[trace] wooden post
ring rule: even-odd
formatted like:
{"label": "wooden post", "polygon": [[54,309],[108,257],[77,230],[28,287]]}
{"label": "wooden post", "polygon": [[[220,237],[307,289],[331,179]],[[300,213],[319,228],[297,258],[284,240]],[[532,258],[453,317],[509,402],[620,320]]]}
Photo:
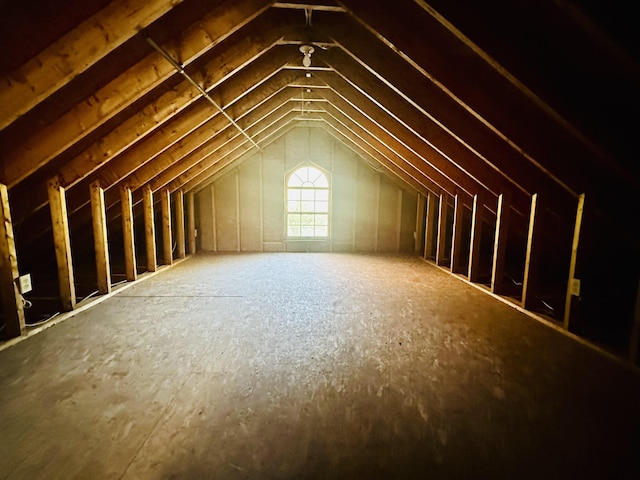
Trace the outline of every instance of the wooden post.
{"label": "wooden post", "polygon": [[161,191],[161,197],[160,204],[161,202],[162,222],[163,244],[163,259],[165,265],[171,265],[173,262],[172,243],[171,216],[170,193],[168,189]]}
{"label": "wooden post", "polygon": [[100,187],[100,182],[96,180],[90,186],[93,231],[98,290],[99,294],[107,294],[111,292],[111,277],[109,257],[107,230],[106,210],[105,209],[104,190]]}
{"label": "wooden post", "polygon": [[155,218],[154,211],[153,192],[150,186],[148,185],[143,188],[143,209],[144,213],[145,235],[146,254],[147,262],[147,272],[155,272],[157,268],[156,239],[155,234]]}
{"label": "wooden post", "polygon": [[127,281],[135,281],[137,278],[137,273],[135,249],[134,228],[134,221],[132,195],[129,187],[123,186],[120,191],[121,195],[122,219],[123,227],[124,249],[126,277]]}
{"label": "wooden post", "polygon": [[376,192],[375,209],[376,207],[375,227],[374,250],[375,254],[378,252],[379,238],[380,213],[380,204],[381,182],[381,178],[382,178],[380,173],[377,174]]}
{"label": "wooden post", "polygon": [[629,351],[629,358],[631,362],[635,365],[638,361],[638,355],[640,348],[640,281],[639,281],[637,293],[636,302],[632,327],[631,332]]}
{"label": "wooden post", "polygon": [[396,223],[395,248],[395,252],[399,254],[401,246],[402,230],[402,220],[403,198],[403,192],[401,188],[398,188],[397,195]]}
{"label": "wooden post", "polygon": [[479,273],[480,256],[483,214],[483,205],[480,199],[479,195],[475,194],[473,202],[470,245],[470,249],[468,271],[468,278],[470,282],[478,283]]}
{"label": "wooden post", "polygon": [[577,260],[577,256],[580,236],[584,209],[585,194],[581,194],[578,199],[575,225],[574,227],[574,231],[568,280],[567,285],[565,307],[563,324],[564,330],[569,330],[570,326],[570,317],[572,301],[572,285],[574,281]]}
{"label": "wooden post", "polygon": [[462,260],[461,256],[462,236],[463,208],[463,204],[459,194],[456,194],[454,198],[454,216],[453,223],[452,242],[450,260],[451,273],[459,273]]}
{"label": "wooden post", "polygon": [[19,274],[13,229],[7,188],[5,184],[0,184],[0,292],[5,326],[4,330],[7,336],[11,338],[24,335],[26,330],[22,296],[18,286]]}
{"label": "wooden post", "polygon": [[239,252],[242,250],[241,223],[241,206],[240,189],[239,170],[237,167],[235,170],[235,196],[236,220],[235,224],[236,232],[236,251]]}
{"label": "wooden post", "polygon": [[185,221],[184,198],[184,193],[181,189],[174,193],[174,199],[176,214],[176,231],[177,253],[178,258],[186,258],[185,229]]}
{"label": "wooden post", "polygon": [[424,258],[429,259],[434,258],[434,232],[437,228],[438,203],[435,195],[429,192],[427,199],[425,225],[425,243]]}
{"label": "wooden post", "polygon": [[447,193],[441,193],[440,197],[438,217],[438,228],[436,250],[436,265],[443,265],[445,258],[446,227],[447,219]]}
{"label": "wooden post", "polygon": [[491,290],[494,294],[502,293],[503,287],[504,267],[507,243],[509,223],[510,197],[507,193],[499,195],[496,214],[496,219],[494,245],[492,267]]}
{"label": "wooden post", "polygon": [[189,192],[187,196],[187,219],[188,241],[188,247],[189,245],[188,253],[191,255],[195,255],[197,250],[196,239],[196,232],[195,209],[195,195],[193,192]]}
{"label": "wooden post", "polygon": [[217,215],[215,191],[215,185],[216,184],[212,183],[210,188],[211,196],[212,220],[213,251],[216,252],[218,251],[217,242],[217,222],[216,215]]}
{"label": "wooden post", "polygon": [[544,214],[544,209],[541,203],[541,199],[538,194],[533,194],[531,201],[529,228],[523,281],[522,300],[522,306],[527,309],[532,308],[534,294],[537,284],[537,277],[542,241],[542,225]]}
{"label": "wooden post", "polygon": [[65,192],[64,188],[61,186],[58,178],[54,177],[48,181],[48,194],[50,207],[55,251],[58,271],[59,288],[63,311],[70,311],[74,309],[76,304],[76,297],[71,252],[71,248]]}
{"label": "wooden post", "polygon": [[425,198],[420,192],[417,195],[416,222],[415,230],[414,237],[415,244],[414,245],[414,252],[417,256],[421,253],[422,247],[425,237],[425,209],[426,205]]}

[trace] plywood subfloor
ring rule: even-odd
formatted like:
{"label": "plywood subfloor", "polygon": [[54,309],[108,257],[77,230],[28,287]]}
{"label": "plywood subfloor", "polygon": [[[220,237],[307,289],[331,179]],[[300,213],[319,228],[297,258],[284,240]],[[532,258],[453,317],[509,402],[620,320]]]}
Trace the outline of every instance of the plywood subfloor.
{"label": "plywood subfloor", "polygon": [[19,479],[179,479],[498,478],[640,478],[640,382],[636,374],[416,258],[327,254],[247,254],[194,257],[109,299],[90,310],[0,352],[0,478]]}

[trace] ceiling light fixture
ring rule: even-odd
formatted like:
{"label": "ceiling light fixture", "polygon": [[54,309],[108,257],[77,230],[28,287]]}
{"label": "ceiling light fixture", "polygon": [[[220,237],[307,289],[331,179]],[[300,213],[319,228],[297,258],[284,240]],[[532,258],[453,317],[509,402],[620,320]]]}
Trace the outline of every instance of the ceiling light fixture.
{"label": "ceiling light fixture", "polygon": [[308,45],[302,45],[299,49],[300,51],[303,55],[303,66],[308,67],[312,66],[311,65],[311,54],[315,51],[313,46]]}

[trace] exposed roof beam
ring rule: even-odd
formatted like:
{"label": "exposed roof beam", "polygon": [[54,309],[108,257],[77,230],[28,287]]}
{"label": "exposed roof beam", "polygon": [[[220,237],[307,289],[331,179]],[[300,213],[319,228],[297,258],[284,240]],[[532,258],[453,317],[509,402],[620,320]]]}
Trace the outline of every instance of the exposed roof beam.
{"label": "exposed roof beam", "polygon": [[[236,139],[226,145],[214,155],[207,156],[199,161],[192,167],[176,178],[171,183],[170,190],[175,190],[179,188],[183,188],[187,190],[191,189],[190,185],[197,184],[205,180],[210,175],[212,167],[221,168],[231,163],[239,157],[238,150],[241,154],[247,151],[254,151],[256,150],[241,137],[236,136]],[[275,115],[270,114],[261,121],[248,129],[252,135],[259,143],[263,143],[276,131],[291,122],[299,113],[290,105],[290,110],[281,116],[277,111]]]}
{"label": "exposed roof beam", "polygon": [[[2,157],[3,175],[2,182],[11,188],[64,151],[127,108],[175,74],[173,67],[163,60],[159,53],[153,51],[147,57],[104,86],[84,102],[79,104],[50,126],[38,132],[26,143]],[[166,50],[183,64],[188,65],[199,57],[212,49],[253,20],[268,7],[268,0],[242,0],[235,2],[228,0],[215,7],[210,14],[184,32],[181,38],[165,46]],[[239,37],[238,47],[222,55],[228,60],[232,60],[234,55],[241,54],[242,50],[252,51],[250,41]],[[278,25],[274,15],[270,13],[262,19],[267,27]],[[258,38],[268,37],[269,33],[263,29]],[[229,3],[234,3],[233,8],[229,8]]]}
{"label": "exposed roof beam", "polygon": [[[214,138],[198,147],[191,153],[174,162],[152,178],[149,182],[152,190],[156,191],[171,183],[175,183],[178,178],[194,168],[198,168],[199,163],[212,156],[220,156],[220,149],[232,143],[245,142],[228,127],[227,127],[216,134]],[[281,96],[276,95],[266,102],[258,107],[245,117],[238,121],[253,134],[257,132],[256,126],[269,117],[279,118],[297,109],[295,103],[285,97],[289,96],[293,97],[293,92],[287,92],[289,95]]]}
{"label": "exposed roof beam", "polygon": [[[187,138],[173,141],[170,148],[161,145],[157,147],[160,153],[156,152],[150,159],[134,163],[117,159],[114,163],[90,176],[67,191],[67,207],[69,214],[73,215],[89,203],[89,185],[94,181],[99,181],[105,190],[107,203],[119,201],[118,186],[128,184],[134,188],[138,188],[162,173],[165,169],[189,155],[197,159],[191,152],[207,141],[212,141],[219,135],[227,135],[228,122],[221,116],[213,115],[203,121],[199,128],[186,133]],[[264,83],[262,88],[246,96],[242,83],[229,82],[228,89],[236,89],[241,105],[232,105],[237,118],[241,118],[272,97],[278,97],[278,93],[283,90],[294,73],[284,71]],[[48,212],[45,208],[30,212],[30,221],[19,229],[22,244],[28,244],[48,230],[49,224],[47,220]],[[203,132],[205,140],[194,146],[193,141],[197,142],[199,130]],[[294,90],[289,92],[290,98],[279,97],[281,102],[287,101],[298,93]],[[15,203],[18,208],[23,204],[31,205],[26,196],[23,201]],[[41,194],[40,189],[34,189],[33,194],[37,199]],[[131,156],[134,160],[137,156],[133,151]],[[130,177],[142,168],[136,177]],[[207,129],[214,134],[206,134]],[[20,211],[21,218],[26,215]],[[142,155],[144,150],[137,152]]]}
{"label": "exposed roof beam", "polygon": [[360,126],[344,115],[334,113],[326,113],[321,116],[322,119],[344,135],[348,137],[370,156],[376,159],[379,165],[396,177],[400,179],[403,183],[420,192],[439,190],[441,186],[434,182],[416,168],[408,164],[408,162],[372,135],[367,132],[365,126]]}
{"label": "exposed roof beam", "polygon": [[[453,168],[446,160],[439,163],[447,170],[437,168],[434,164],[438,162],[437,153],[428,156],[414,152],[401,142],[389,132],[384,130],[374,119],[364,115],[356,109],[346,103],[336,103],[340,107],[332,105],[327,106],[327,113],[351,128],[361,128],[367,136],[371,135],[373,139],[380,141],[389,151],[386,155],[388,159],[395,157],[404,160],[403,169],[418,181],[423,176],[443,189],[453,194],[459,190],[467,195],[467,204],[475,193],[480,193],[488,198],[491,194],[482,186],[475,182],[458,169]],[[421,181],[424,186],[430,190],[436,189],[436,187],[430,186]]]}
{"label": "exposed roof beam", "polygon": [[[577,198],[577,191],[584,189],[585,179],[575,173],[575,162],[569,158],[593,159],[593,153],[577,139],[566,132],[557,122],[503,76],[470,49],[446,28],[413,2],[402,0],[402,8],[359,0],[343,0],[342,2],[362,25],[430,82],[526,158],[551,178]],[[422,33],[421,42],[416,42],[413,33],[418,28]]]}
{"label": "exposed roof beam", "polygon": [[[186,81],[167,92],[155,101],[135,114],[107,135],[93,144],[86,150],[67,162],[57,172],[50,169],[41,170],[30,181],[20,185],[13,190],[14,197],[27,199],[17,206],[19,219],[28,211],[34,211],[45,206],[48,200],[45,186],[49,176],[56,174],[60,177],[68,189],[94,172],[116,160],[115,171],[122,172],[131,166],[140,166],[153,157],[153,149],[155,154],[162,149],[162,145],[176,135],[164,137],[158,142],[154,133],[176,115],[198,100],[198,92]],[[245,68],[241,67],[248,61],[243,57],[238,58],[239,64],[224,56],[206,65],[200,73],[206,76],[215,88],[209,92],[226,108],[229,104],[261,85],[260,79],[268,79],[275,72],[282,68],[294,53],[293,47],[276,47]],[[100,179],[104,188],[108,188],[115,177],[96,174],[90,180]],[[234,80],[231,87],[224,87],[224,82],[230,78]],[[292,72],[285,80],[290,81],[297,77]]]}
{"label": "exposed roof beam", "polygon": [[147,36],[147,40],[151,46],[155,49],[176,69],[176,71],[183,75],[187,81],[193,85],[205,99],[217,109],[221,114],[225,116],[230,123],[256,147],[259,149],[259,147],[245,131],[237,124],[233,118],[229,116],[219,104],[209,96],[206,90],[198,83],[185,71],[183,66],[174,59],[151,38]]}
{"label": "exposed roof beam", "polygon": [[[124,185],[137,189],[159,177],[165,180],[156,180],[162,185],[170,182],[178,175],[201,160],[203,155],[212,155],[217,149],[237,137],[222,115],[213,115],[211,119],[160,155],[142,163],[142,168],[129,164],[114,165],[111,169],[117,167],[117,171],[106,171],[99,175],[92,176],[67,191],[67,207],[70,215],[77,215],[89,201],[89,185],[97,179],[106,190],[106,203],[108,207],[120,201],[118,186]],[[230,82],[229,87],[237,89],[242,105],[234,105],[234,109],[243,125],[250,125],[254,117],[244,118],[262,104],[273,100],[269,108],[273,110],[296,96],[298,92],[294,89],[283,90],[293,72],[281,72],[265,83],[262,89],[255,90],[249,95],[239,94],[243,89],[241,83]],[[29,244],[49,229],[49,224],[46,220],[48,213],[45,208],[31,216],[31,221],[21,229],[21,244]],[[74,224],[80,223],[74,217]],[[173,173],[179,168],[183,168],[177,173]]]}
{"label": "exposed roof beam", "polygon": [[0,80],[0,129],[4,128],[16,119],[90,67],[144,28],[184,0],[115,0],[33,58],[12,74]]}
{"label": "exposed roof beam", "polygon": [[[370,42],[375,40],[357,29],[362,28],[343,19],[324,26],[341,45],[343,49],[331,49],[323,53],[323,60],[332,67],[354,88],[422,139],[446,155],[451,160],[483,182],[488,175],[500,175],[504,180],[495,182],[492,188],[504,182],[504,188],[524,190],[529,194],[534,193],[541,187],[546,188],[556,201],[553,205],[560,209],[565,208],[572,202],[569,194],[551,181],[538,169],[455,102],[391,52],[389,56],[376,53],[370,47]],[[494,170],[493,174],[483,166],[473,167],[477,161]]]}
{"label": "exposed roof beam", "polygon": [[336,5],[302,3],[277,2],[273,4],[273,8],[296,9],[308,11],[317,11],[340,12],[344,12],[345,10],[343,7]]}

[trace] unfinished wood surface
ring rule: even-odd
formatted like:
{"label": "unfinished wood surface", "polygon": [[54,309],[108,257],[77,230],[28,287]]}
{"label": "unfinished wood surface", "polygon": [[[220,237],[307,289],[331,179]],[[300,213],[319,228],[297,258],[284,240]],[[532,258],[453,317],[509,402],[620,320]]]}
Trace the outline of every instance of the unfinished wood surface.
{"label": "unfinished wood surface", "polygon": [[429,259],[435,259],[435,248],[437,241],[434,241],[436,238],[438,223],[439,197],[432,193],[428,193],[427,197],[425,226],[425,241],[424,258]]}
{"label": "unfinished wood surface", "polygon": [[111,290],[111,278],[107,229],[106,213],[104,199],[104,191],[99,182],[93,182],[90,189],[93,232],[98,290],[99,294],[108,294]]}
{"label": "unfinished wood surface", "polygon": [[48,192],[52,225],[54,246],[58,271],[58,277],[60,298],[64,311],[70,311],[74,309],[76,304],[76,297],[69,227],[66,205],[65,189],[60,184],[58,178],[53,178],[49,180],[48,188]]}
{"label": "unfinished wood surface", "polygon": [[640,360],[639,356],[640,352],[640,280],[639,280],[633,317],[633,320],[630,337],[629,352],[629,359],[632,365],[638,366]]}
{"label": "unfinished wood surface", "polygon": [[154,272],[157,270],[157,262],[155,226],[155,216],[154,207],[153,192],[149,186],[145,186],[142,191],[143,199],[144,222],[145,226],[145,242],[147,266],[147,271]]}
{"label": "unfinished wood surface", "polygon": [[218,206],[216,200],[216,190],[215,184],[211,184],[210,190],[211,194],[211,203],[210,201],[211,209],[211,244],[213,252],[218,252],[218,235],[217,224],[218,226],[217,218],[217,214]]}
{"label": "unfinished wood surface", "polygon": [[[9,188],[22,180],[67,148],[117,115],[175,74],[175,69],[156,52],[152,53],[97,91],[92,96],[92,101],[79,103],[72,110],[38,134],[24,148],[12,153],[18,161],[8,163],[5,172]],[[181,38],[167,46],[167,51],[186,65],[192,62],[262,13],[268,5],[268,0],[238,0],[234,2],[226,1],[218,2],[208,15],[185,31]],[[73,165],[82,169],[82,161],[78,158]],[[65,175],[75,173],[73,169]],[[46,149],[40,148],[44,144]]]}
{"label": "unfinished wood surface", "polygon": [[484,206],[479,195],[475,195],[473,201],[470,246],[468,273],[468,278],[470,282],[478,282],[481,256],[481,243]]}
{"label": "unfinished wood surface", "polygon": [[[425,77],[410,66],[407,62],[388,51],[389,55],[381,55],[369,47],[378,40],[364,27],[346,16],[325,24],[322,28],[347,50],[329,49],[327,62],[357,89],[367,94],[377,104],[396,115],[411,126],[416,136],[424,142],[429,142],[440,151],[448,155],[449,163],[444,162],[442,169],[449,174],[459,165],[468,174],[473,173],[478,180],[489,182],[494,191],[499,191],[500,185],[505,180],[515,187],[514,205],[525,208],[527,201],[526,195],[521,194],[519,189],[530,190],[539,181],[548,182],[536,167],[523,159],[521,150],[511,148],[481,120],[465,111],[464,105],[448,96],[438,83]],[[558,188],[558,198],[565,201],[571,197]],[[471,145],[474,154],[461,145]],[[474,193],[481,190],[469,189]],[[353,61],[354,55],[359,61]]]}
{"label": "unfinished wood surface", "polygon": [[[397,88],[404,91],[406,83],[414,101],[426,96],[426,101],[433,104],[432,91],[440,98],[445,95],[450,97],[449,102],[455,102],[458,108],[465,108],[478,122],[478,128],[498,132],[498,136],[515,151],[528,153],[527,162],[518,162],[518,166],[527,163],[543,165],[549,178],[572,194],[576,194],[565,183],[575,184],[582,174],[573,162],[573,158],[594,157],[589,145],[565,130],[568,124],[560,125],[561,118],[550,108],[521,85],[513,83],[503,75],[505,68],[496,68],[489,63],[476,57],[474,62],[464,61],[469,56],[475,56],[469,45],[460,41],[440,22],[423,11],[413,2],[404,3],[402,9],[384,2],[371,4],[365,0],[344,0],[342,4],[365,22],[378,40],[394,46],[394,51],[401,52],[400,57],[408,58],[422,67],[406,74],[401,70],[380,65],[386,58],[369,48],[369,57],[373,57],[372,63],[367,58],[367,63],[372,69],[390,79]],[[415,34],[419,30],[422,35],[420,43],[415,41]],[[464,78],[476,78],[474,82],[463,81]],[[366,54],[358,50],[357,54],[361,59]],[[335,22],[330,25],[337,29],[339,24]],[[537,131],[535,136],[530,134],[531,130]],[[576,155],[567,155],[572,150]],[[548,141],[539,141],[542,137]]]}
{"label": "unfinished wood surface", "polygon": [[448,198],[447,194],[443,193],[440,196],[438,215],[438,225],[436,249],[436,265],[445,265],[446,255],[446,241]]}
{"label": "unfinished wood surface", "polygon": [[195,198],[195,193],[190,191],[187,195],[187,228],[188,250],[188,254],[192,255],[196,254],[197,250],[196,241],[197,236],[196,225]]}
{"label": "unfinished wood surface", "polygon": [[585,199],[585,194],[581,194],[578,199],[578,200],[572,245],[568,279],[566,291],[565,309],[564,311],[563,326],[566,330],[570,330],[571,309],[573,297],[572,290],[572,284],[575,278],[575,274],[578,255],[578,250],[580,242],[580,237],[582,226],[582,220],[584,211]]}
{"label": "unfinished wood surface", "polygon": [[452,273],[460,273],[462,269],[461,266],[463,261],[462,256],[462,232],[463,228],[462,224],[463,220],[463,211],[464,207],[460,195],[456,194],[454,198],[453,225],[451,255],[451,261],[450,266]]}
{"label": "unfinished wood surface", "polygon": [[636,427],[640,422],[640,378],[625,368],[415,257],[313,253],[255,253],[196,256],[115,295],[97,306],[0,352],[0,414],[3,436],[0,472],[11,479],[241,479],[526,479],[606,479],[613,471],[634,474],[640,470]]}
{"label": "unfinished wood surface", "polygon": [[23,299],[19,289],[18,280],[19,274],[16,249],[7,186],[0,183],[0,292],[2,304],[3,321],[2,330],[6,331],[6,336],[10,338],[21,336],[25,331],[25,320],[23,306]]}
{"label": "unfinished wood surface", "polygon": [[377,252],[397,252],[399,248],[399,233],[401,233],[401,190],[396,185],[389,182],[387,177],[380,175],[380,183],[378,209],[377,232]]}
{"label": "unfinished wood surface", "polygon": [[121,208],[123,235],[125,264],[125,273],[127,281],[131,282],[137,280],[137,269],[134,230],[134,218],[132,196],[131,188],[124,187],[120,189],[121,201]]}
{"label": "unfinished wood surface", "polygon": [[242,240],[241,219],[241,214],[240,210],[241,198],[240,186],[239,173],[239,169],[235,169],[234,177],[235,209],[235,215],[236,223],[235,221],[236,244],[236,251],[239,252],[241,251]]}
{"label": "unfinished wood surface", "polygon": [[424,243],[426,232],[425,218],[426,210],[426,198],[422,194],[418,193],[416,202],[416,218],[414,236],[415,241],[414,254],[421,255],[424,251]]}
{"label": "unfinished wood surface", "polygon": [[[118,157],[116,171],[128,171],[127,175],[151,160],[166,149],[166,144],[176,137],[187,136],[184,126],[190,122],[178,119],[168,132],[161,132],[161,127],[167,125],[171,120],[196,102],[203,102],[199,90],[186,80],[137,112],[100,140],[89,147],[86,151],[67,162],[62,171],[65,181],[69,183],[78,181],[101,166],[107,166],[106,171],[100,173],[112,183],[123,176],[113,179],[108,162]],[[265,39],[251,37],[260,43],[252,44],[247,41],[229,50],[225,50],[224,55],[204,67],[197,80],[208,83],[207,91],[211,91],[225,80],[232,78],[237,82],[230,83],[237,86],[239,97],[247,93],[246,86],[242,85],[234,76],[246,62],[261,54],[266,54],[260,66],[264,69],[258,73],[268,77],[274,69],[283,66],[283,56],[290,57],[290,52],[283,50],[277,50],[277,54],[269,54],[269,48],[277,41],[276,33],[272,33]],[[215,118],[218,112],[208,104],[209,119]],[[272,60],[267,66],[262,66],[267,58]],[[228,94],[232,88],[228,87],[223,93]],[[238,97],[227,99],[230,104]],[[150,142],[141,142],[150,136]],[[156,131],[162,134],[158,136],[153,135]],[[136,186],[133,182],[129,181],[132,188]],[[189,110],[190,117],[193,112]]]}
{"label": "unfinished wood surface", "polygon": [[[371,122],[369,118],[364,116],[355,109],[343,105],[338,109],[329,103],[322,108],[328,113],[322,114],[328,122],[333,123],[339,128],[347,130],[352,138],[359,138],[362,147],[386,159],[385,163],[395,175],[410,182],[416,182],[421,186],[417,189],[423,191],[437,189],[439,184],[451,191],[455,191],[455,185],[450,180],[405,146],[400,143],[382,128]],[[348,116],[345,112],[350,112]]]}
{"label": "unfinished wood surface", "polygon": [[540,258],[543,229],[542,224],[544,220],[544,208],[541,203],[542,199],[538,194],[533,194],[531,200],[531,208],[525,261],[521,303],[524,308],[530,309],[535,305],[534,301],[537,289],[537,282]]}
{"label": "unfinished wood surface", "polygon": [[165,189],[160,192],[160,198],[162,221],[163,258],[163,263],[170,266],[173,262],[173,248],[171,208],[171,199],[169,190]]}
{"label": "unfinished wood surface", "polygon": [[3,107],[0,117],[0,129],[5,127],[13,121],[96,63],[142,29],[182,2],[182,0],[115,0],[98,13],[81,24],[26,63],[17,71],[0,81],[0,103]]}
{"label": "unfinished wood surface", "polygon": [[262,214],[263,210],[262,205],[262,154],[258,153],[242,163],[239,168],[238,174],[239,186],[238,197],[240,201],[239,219],[240,235],[240,251],[262,251],[262,230],[264,223]]}
{"label": "unfinished wood surface", "polygon": [[510,211],[510,196],[507,192],[499,195],[496,216],[493,255],[491,281],[491,291],[498,294],[503,292],[504,268],[508,236]]}
{"label": "unfinished wood surface", "polygon": [[177,257],[181,259],[186,257],[185,227],[184,191],[178,190],[174,195],[175,217],[175,221]]}

